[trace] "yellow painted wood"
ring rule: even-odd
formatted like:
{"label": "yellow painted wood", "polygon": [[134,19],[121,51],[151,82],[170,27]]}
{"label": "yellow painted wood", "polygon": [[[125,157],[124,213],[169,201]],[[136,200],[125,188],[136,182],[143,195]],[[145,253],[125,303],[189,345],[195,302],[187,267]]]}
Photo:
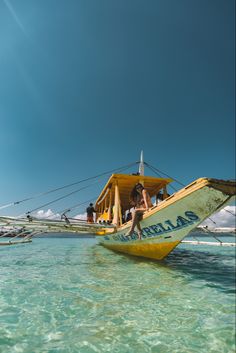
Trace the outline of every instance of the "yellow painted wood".
{"label": "yellow painted wood", "polygon": [[112,198],[111,189],[109,192],[109,199],[108,214],[108,220],[111,221],[112,219]]}
{"label": "yellow painted wood", "polygon": [[113,211],[113,222],[111,222],[115,225],[120,226],[118,225],[122,223],[119,223],[119,215],[120,201],[119,194],[118,181],[116,181],[115,186],[115,197]]}
{"label": "yellow painted wood", "polygon": [[161,260],[167,256],[180,242],[181,241],[169,242],[161,243],[157,244],[153,243],[142,243],[142,241],[138,241],[137,243],[133,244],[125,244],[121,243],[115,244],[111,244],[103,243],[102,245],[107,248],[116,251],[124,253],[141,257],[145,257],[147,258]]}
{"label": "yellow painted wood", "polygon": [[166,178],[159,178],[147,176],[132,175],[120,174],[113,174],[108,181],[101,193],[96,202],[95,207],[101,203],[106,197],[110,197],[109,196],[108,188],[113,196],[115,196],[115,186],[117,181],[119,184],[119,195],[123,210],[128,210],[130,207],[130,195],[131,191],[135,185],[137,183],[141,181],[144,186],[147,190],[151,198],[152,197],[157,194],[159,190],[160,190],[166,185],[173,181],[172,179]]}

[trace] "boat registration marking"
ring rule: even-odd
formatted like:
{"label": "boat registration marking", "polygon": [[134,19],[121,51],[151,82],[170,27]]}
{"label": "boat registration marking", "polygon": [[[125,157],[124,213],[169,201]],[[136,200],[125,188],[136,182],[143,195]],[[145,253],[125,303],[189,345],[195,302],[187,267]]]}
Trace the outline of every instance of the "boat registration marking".
{"label": "boat registration marking", "polygon": [[[143,227],[142,232],[142,238],[144,239],[151,238],[170,232],[177,231],[181,229],[189,226],[200,220],[200,219],[197,214],[196,214],[192,211],[185,211],[184,216],[182,216],[178,215],[174,221],[168,219],[161,223],[157,223],[146,227]],[[130,236],[125,236],[125,233],[121,233],[112,235],[106,235],[103,240],[111,240],[121,242],[127,242],[138,239],[138,234],[134,231],[132,235]]]}

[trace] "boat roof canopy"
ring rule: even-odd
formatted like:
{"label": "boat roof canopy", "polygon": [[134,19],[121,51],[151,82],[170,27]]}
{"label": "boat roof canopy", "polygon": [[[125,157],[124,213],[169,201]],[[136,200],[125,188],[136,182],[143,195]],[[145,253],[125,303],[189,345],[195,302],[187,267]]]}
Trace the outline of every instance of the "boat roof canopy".
{"label": "boat roof canopy", "polygon": [[168,184],[174,180],[167,178],[160,178],[149,176],[136,175],[118,174],[113,174],[108,181],[98,198],[95,205],[96,209],[97,208],[104,203],[107,198],[109,198],[110,191],[111,189],[111,194],[114,201],[115,185],[118,185],[120,200],[123,210],[131,209],[130,200],[130,194],[135,184],[141,182],[147,190],[150,196],[151,197],[155,196],[160,190]]}

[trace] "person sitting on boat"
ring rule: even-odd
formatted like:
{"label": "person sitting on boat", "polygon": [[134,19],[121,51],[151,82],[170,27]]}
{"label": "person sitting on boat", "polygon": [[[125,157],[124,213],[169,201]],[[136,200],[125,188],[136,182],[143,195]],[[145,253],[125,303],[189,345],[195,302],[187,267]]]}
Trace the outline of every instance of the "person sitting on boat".
{"label": "person sitting on boat", "polygon": [[164,196],[162,192],[158,192],[158,194],[156,196],[156,204],[157,204],[161,203],[164,199]]}
{"label": "person sitting on boat", "polygon": [[169,197],[171,195],[167,193],[165,195],[161,192],[157,192],[159,193],[156,195],[156,204],[158,204],[165,200],[165,198]]}
{"label": "person sitting on boat", "polygon": [[150,196],[147,191],[143,186],[141,183],[137,183],[131,192],[130,197],[131,203],[135,208],[132,214],[132,224],[130,229],[126,236],[130,236],[134,232],[135,226],[137,226],[139,239],[141,239],[142,234],[142,230],[140,224],[141,219],[142,221],[143,213],[146,211],[151,207],[153,206],[151,200]]}
{"label": "person sitting on boat", "polygon": [[86,210],[87,214],[87,222],[90,223],[94,223],[93,213],[96,213],[96,211],[93,206],[93,203],[90,203]]}

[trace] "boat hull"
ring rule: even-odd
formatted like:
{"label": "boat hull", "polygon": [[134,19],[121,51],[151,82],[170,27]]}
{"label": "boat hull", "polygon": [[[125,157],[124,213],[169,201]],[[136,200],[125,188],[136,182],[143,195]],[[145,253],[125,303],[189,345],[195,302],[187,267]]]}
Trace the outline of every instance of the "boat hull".
{"label": "boat hull", "polygon": [[195,228],[213,213],[219,210],[227,204],[235,193],[235,183],[231,182],[223,182],[213,179],[201,178],[168,198],[160,204],[144,214],[143,220],[140,222],[142,229],[142,239],[139,240],[136,231],[130,237],[124,236],[129,230],[131,225],[131,221],[116,230],[113,234],[108,234],[100,237],[100,244],[112,250],[132,255],[144,257],[152,259],[162,260],[187,236],[189,232]]}
{"label": "boat hull", "polygon": [[138,243],[128,244],[111,244],[103,243],[104,246],[111,250],[132,255],[151,259],[160,260],[164,259],[179,243],[181,241],[163,242],[155,242],[145,243],[145,245],[142,241],[138,241]]}

